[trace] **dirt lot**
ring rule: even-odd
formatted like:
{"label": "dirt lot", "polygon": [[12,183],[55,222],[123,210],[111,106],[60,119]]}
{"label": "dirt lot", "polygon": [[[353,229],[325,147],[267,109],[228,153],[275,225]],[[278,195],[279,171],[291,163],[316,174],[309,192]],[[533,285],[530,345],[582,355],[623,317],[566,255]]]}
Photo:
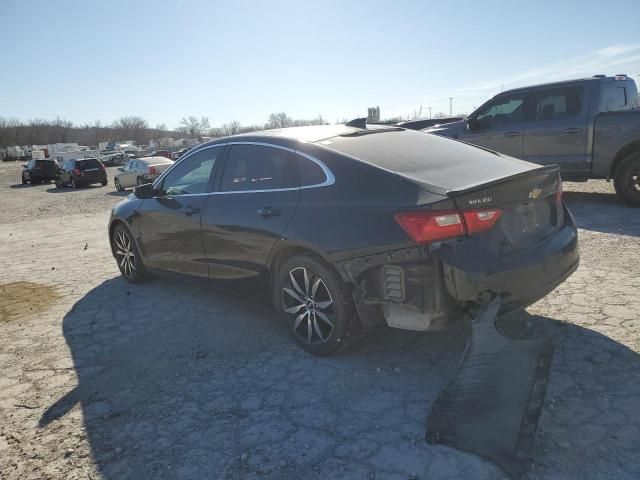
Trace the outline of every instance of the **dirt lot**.
{"label": "dirt lot", "polygon": [[[486,460],[445,447],[428,445],[423,439],[428,407],[454,370],[465,341],[459,330],[425,336],[388,329],[380,331],[361,346],[336,357],[320,359],[307,356],[293,345],[280,322],[265,305],[248,303],[203,287],[162,280],[134,287],[121,280],[109,252],[105,229],[109,210],[121,197],[112,187],[56,190],[52,185],[18,185],[19,165],[0,165],[0,479],[244,478],[277,479],[502,479],[506,476]],[[558,289],[528,310],[543,320],[556,346],[549,388],[532,456],[529,479],[640,479],[640,307],[640,211],[623,206],[606,182],[567,185],[566,199],[579,222],[582,262],[578,271]]]}

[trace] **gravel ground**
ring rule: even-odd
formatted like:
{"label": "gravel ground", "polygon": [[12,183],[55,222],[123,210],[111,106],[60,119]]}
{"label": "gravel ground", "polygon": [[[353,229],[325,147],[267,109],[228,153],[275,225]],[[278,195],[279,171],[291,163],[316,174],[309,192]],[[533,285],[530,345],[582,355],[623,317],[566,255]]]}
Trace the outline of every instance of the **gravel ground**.
{"label": "gravel ground", "polygon": [[[481,458],[445,447],[428,445],[423,439],[428,407],[453,372],[465,342],[460,330],[426,335],[383,329],[356,348],[332,358],[311,358],[293,345],[281,323],[265,305],[243,301],[201,286],[162,280],[134,287],[121,280],[109,252],[105,229],[109,210],[120,198],[112,186],[56,191],[52,185],[18,186],[20,166],[0,164],[0,455],[0,479],[244,478],[269,479],[502,479],[506,476],[495,466]],[[545,408],[541,417],[528,479],[640,479],[640,356],[639,292],[640,288],[640,211],[623,206],[605,181],[566,185],[566,198],[580,226],[581,265],[575,275],[528,311],[543,321],[556,346]]]}

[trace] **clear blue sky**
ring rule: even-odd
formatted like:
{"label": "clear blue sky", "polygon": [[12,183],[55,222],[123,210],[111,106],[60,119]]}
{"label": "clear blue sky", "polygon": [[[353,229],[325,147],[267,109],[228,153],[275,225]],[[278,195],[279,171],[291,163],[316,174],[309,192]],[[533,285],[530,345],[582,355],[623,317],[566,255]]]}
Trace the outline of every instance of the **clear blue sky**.
{"label": "clear blue sky", "polygon": [[0,0],[1,37],[3,42],[0,81],[0,116],[24,119],[63,117],[78,123],[101,121],[104,125],[123,115],[142,115],[153,127],[160,122],[175,128],[184,115],[208,116],[213,127],[236,119],[243,124],[264,123],[271,112],[284,111],[294,118],[309,118],[321,114],[330,121],[366,115],[366,107],[380,105],[382,116],[408,115],[420,108],[448,112],[448,96],[454,97],[454,112],[467,112],[501,89],[544,81],[603,73],[640,75],[640,0],[594,1],[390,1],[181,1],[92,0],[64,1]]}

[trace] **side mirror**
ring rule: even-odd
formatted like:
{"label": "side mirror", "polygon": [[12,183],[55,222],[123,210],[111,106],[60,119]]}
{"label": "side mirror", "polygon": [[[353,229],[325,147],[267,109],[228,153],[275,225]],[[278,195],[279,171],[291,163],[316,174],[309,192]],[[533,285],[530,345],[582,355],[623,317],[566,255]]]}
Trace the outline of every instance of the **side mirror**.
{"label": "side mirror", "polygon": [[154,197],[154,188],[152,183],[147,183],[139,186],[135,187],[134,194],[137,198],[142,199],[149,199]]}
{"label": "side mirror", "polygon": [[473,131],[477,129],[477,122],[475,118],[476,117],[468,117],[465,121],[466,126],[468,131]]}
{"label": "side mirror", "polygon": [[22,166],[23,168],[27,168],[28,167],[28,163],[23,163]]}
{"label": "side mirror", "polygon": [[118,167],[117,170],[120,171],[124,171],[124,167]]}

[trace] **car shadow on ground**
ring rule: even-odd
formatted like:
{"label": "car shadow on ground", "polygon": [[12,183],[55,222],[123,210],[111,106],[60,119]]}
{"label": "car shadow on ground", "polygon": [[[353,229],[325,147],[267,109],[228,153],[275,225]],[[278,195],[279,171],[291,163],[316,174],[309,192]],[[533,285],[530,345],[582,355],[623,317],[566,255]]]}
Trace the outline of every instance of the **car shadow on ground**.
{"label": "car shadow on ground", "polygon": [[[375,478],[408,477],[496,479],[505,477],[495,466],[475,456],[424,442],[425,421],[430,404],[449,380],[464,348],[465,338],[462,328],[426,335],[387,329],[379,330],[360,346],[328,359],[308,356],[289,340],[284,323],[265,304],[246,301],[202,287],[164,280],[133,286],[116,277],[97,286],[77,302],[64,318],[63,331],[77,371],[78,386],[53,403],[42,416],[39,427],[46,430],[78,403],[81,407],[94,461],[104,479],[135,478]],[[634,466],[638,433],[639,355],[594,331],[544,318],[557,345],[548,397],[533,458],[535,472],[565,472],[569,478],[594,478],[605,475],[622,465]],[[575,448],[554,453],[568,442]]]}
{"label": "car shadow on ground", "polygon": [[37,187],[50,184],[52,182],[45,182],[43,183],[36,183],[35,185],[30,183],[23,184],[21,183],[14,184],[9,186],[9,188],[14,189],[21,189],[26,188]]}
{"label": "car shadow on ground", "polygon": [[93,189],[104,188],[103,186],[99,185],[84,185],[77,189],[75,189],[69,185],[64,185],[66,186],[56,187],[50,188],[45,191],[48,193],[58,193],[77,192],[83,190],[89,190]]}
{"label": "car shadow on ground", "polygon": [[131,188],[130,190],[116,191],[118,190],[114,191],[107,192],[107,195],[119,197],[125,197],[133,193],[133,190]]}
{"label": "car shadow on ground", "polygon": [[626,205],[615,193],[587,192],[578,192],[572,191],[563,193],[563,198],[576,220],[578,227],[583,229],[605,233],[610,233],[634,236],[640,236],[640,209]]}

